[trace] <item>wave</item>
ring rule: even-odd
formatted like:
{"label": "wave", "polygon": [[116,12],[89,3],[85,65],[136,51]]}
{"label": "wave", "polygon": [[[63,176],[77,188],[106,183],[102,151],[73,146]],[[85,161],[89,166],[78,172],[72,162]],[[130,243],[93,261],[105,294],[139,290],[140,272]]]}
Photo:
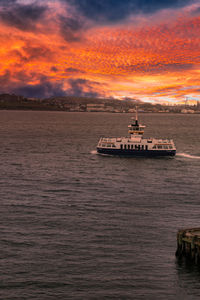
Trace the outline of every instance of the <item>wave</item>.
{"label": "wave", "polygon": [[191,159],[200,159],[200,156],[192,155],[185,153],[177,153],[177,156],[179,156]]}

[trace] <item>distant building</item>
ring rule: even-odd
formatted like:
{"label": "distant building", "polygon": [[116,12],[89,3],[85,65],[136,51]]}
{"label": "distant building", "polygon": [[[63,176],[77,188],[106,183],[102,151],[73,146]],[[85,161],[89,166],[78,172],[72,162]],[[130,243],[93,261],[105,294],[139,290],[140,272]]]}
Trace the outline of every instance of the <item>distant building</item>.
{"label": "distant building", "polygon": [[101,112],[105,111],[105,107],[104,104],[87,104],[87,111],[90,112]]}
{"label": "distant building", "polygon": [[73,111],[75,112],[80,110],[79,105],[75,105],[70,107],[70,111],[74,112]]}
{"label": "distant building", "polygon": [[195,112],[194,110],[188,109],[182,109],[181,112],[182,113],[186,114],[187,113],[191,114]]}
{"label": "distant building", "polygon": [[135,113],[135,109],[129,109],[128,112],[131,113]]}
{"label": "distant building", "polygon": [[105,106],[104,110],[108,112],[114,112],[114,107],[112,106]]}

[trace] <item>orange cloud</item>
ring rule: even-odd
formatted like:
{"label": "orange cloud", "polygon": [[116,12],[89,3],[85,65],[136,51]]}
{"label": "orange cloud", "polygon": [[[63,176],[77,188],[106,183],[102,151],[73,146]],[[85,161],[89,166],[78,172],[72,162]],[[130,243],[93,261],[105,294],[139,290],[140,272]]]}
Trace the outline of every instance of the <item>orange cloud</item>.
{"label": "orange cloud", "polygon": [[[64,21],[56,11],[50,20],[46,15],[43,21],[40,20],[34,30],[22,30],[1,22],[0,27],[0,41],[1,45],[0,54],[0,79],[2,91],[11,91],[25,85],[33,87],[49,82],[51,86],[59,86],[67,95],[78,90],[80,95],[86,93],[93,95],[117,96],[121,97],[126,96],[143,99],[152,98],[161,99],[165,98],[173,101],[178,100],[187,95],[199,98],[200,81],[199,77],[200,69],[200,40],[199,36],[200,26],[200,17],[186,12],[181,17],[180,12],[177,18],[173,17],[171,22],[144,23],[145,26],[131,24],[114,26],[87,26],[81,29],[82,21],[77,22],[69,15]],[[62,10],[60,6],[55,7],[61,14]]]}

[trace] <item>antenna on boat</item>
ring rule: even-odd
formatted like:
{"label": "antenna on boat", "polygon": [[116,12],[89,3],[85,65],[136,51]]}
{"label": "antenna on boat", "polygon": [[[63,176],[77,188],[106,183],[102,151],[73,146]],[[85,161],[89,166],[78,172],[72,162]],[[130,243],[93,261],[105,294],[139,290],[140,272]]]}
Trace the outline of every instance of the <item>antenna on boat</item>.
{"label": "antenna on boat", "polygon": [[136,104],[136,112],[135,121],[135,125],[139,126],[137,125],[139,125],[138,122],[138,106]]}

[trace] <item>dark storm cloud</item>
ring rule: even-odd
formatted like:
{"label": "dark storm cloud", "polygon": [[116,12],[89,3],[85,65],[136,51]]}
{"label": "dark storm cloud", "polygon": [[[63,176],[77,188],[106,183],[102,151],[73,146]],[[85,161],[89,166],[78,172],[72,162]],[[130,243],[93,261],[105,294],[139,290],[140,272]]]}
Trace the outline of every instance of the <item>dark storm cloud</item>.
{"label": "dark storm cloud", "polygon": [[[151,14],[161,9],[168,8],[176,8],[183,7],[195,0],[56,0],[56,2],[64,3],[63,11],[58,17],[58,21],[62,35],[68,41],[79,41],[82,37],[84,30],[89,26],[86,20],[87,19],[98,22],[111,22],[111,23],[120,21],[132,14],[144,13],[145,14]],[[48,2],[45,6],[43,1],[36,0],[31,3],[27,4],[13,0],[0,0],[0,20],[6,24],[24,31],[31,31],[36,28],[38,20],[42,19],[45,12],[49,10]]]}
{"label": "dark storm cloud", "polygon": [[[15,73],[12,77],[9,71],[8,69],[4,74],[0,76],[0,93],[13,93],[17,95],[21,95],[25,97],[44,98],[54,96],[63,96],[67,95],[63,88],[63,81],[55,82],[50,82],[48,77],[45,76],[40,74],[39,76],[35,73],[27,74],[26,72],[22,71]],[[34,85],[32,84],[24,83],[31,79],[32,78],[37,78],[39,77],[39,83]]]}
{"label": "dark storm cloud", "polygon": [[177,72],[181,71],[179,72],[186,70],[191,70],[195,68],[196,67],[195,64],[191,63],[171,63],[164,65],[163,69],[169,71],[176,71],[174,72],[178,71]]}
{"label": "dark storm cloud", "polygon": [[62,35],[65,39],[66,40],[70,42],[75,42],[80,40],[81,39],[82,31],[85,26],[84,22],[80,22],[82,21],[78,17],[70,17],[60,16],[59,18],[60,26],[60,30]]}
{"label": "dark storm cloud", "polygon": [[154,74],[156,73],[171,72],[181,72],[187,70],[191,70],[195,68],[195,65],[191,63],[170,63],[166,64],[158,63],[150,63],[146,64],[140,63],[139,64],[131,65],[123,65],[119,66],[120,69],[125,70],[129,72],[138,72]]}
{"label": "dark storm cloud", "polygon": [[6,5],[7,6],[13,4],[17,2],[17,0],[0,0],[0,6],[5,6]]}
{"label": "dark storm cloud", "polygon": [[49,82],[48,80],[45,76],[41,78],[40,83],[33,85],[28,84],[24,85],[21,85],[15,88],[13,91],[15,94],[19,94],[25,96],[23,97],[28,97],[45,98],[54,96],[55,98],[56,96],[59,97],[67,95],[63,89],[63,83],[61,82]]}
{"label": "dark storm cloud", "polygon": [[47,77],[43,76],[41,76],[40,83],[33,85],[28,84],[24,85],[20,85],[17,87],[11,88],[13,89],[8,91],[18,95],[22,95],[25,97],[34,97],[44,99],[42,98],[55,97],[69,96],[86,97],[98,97],[101,95],[93,89],[92,85],[98,85],[98,83],[84,79],[72,79],[72,78],[68,80],[69,86],[68,90],[64,90],[63,83],[62,81],[58,82],[50,82]]}
{"label": "dark storm cloud", "polygon": [[[22,84],[16,87],[13,87],[13,89],[8,91],[11,92],[15,94],[22,95],[25,97],[43,98],[54,97],[70,96],[85,97],[99,97],[100,95],[99,93],[95,91],[92,85],[100,85],[96,82],[91,81],[84,79],[74,79],[70,78],[68,81],[69,87],[67,90],[64,90],[63,83],[63,81],[55,82],[50,82],[47,76],[41,76],[40,81],[39,83],[34,85],[26,84]],[[22,74],[21,73],[22,78],[20,79],[22,79],[27,75]]]}
{"label": "dark storm cloud", "polygon": [[101,85],[97,82],[79,78],[77,79],[70,78],[68,81],[70,87],[67,91],[67,94],[72,96],[91,97],[96,97],[103,96],[96,91],[95,91],[93,86]]}
{"label": "dark storm cloud", "polygon": [[51,71],[56,72],[60,71],[59,70],[57,67],[53,66],[51,67]]}
{"label": "dark storm cloud", "polygon": [[46,10],[46,8],[47,7],[38,5],[35,3],[25,5],[17,3],[16,1],[8,1],[7,5],[5,1],[1,1],[0,4],[0,20],[6,24],[24,31],[34,30],[38,20],[43,16]]}
{"label": "dark storm cloud", "polygon": [[53,59],[55,55],[56,54],[52,52],[52,50],[47,47],[43,46],[29,46],[27,42],[26,45],[20,49],[14,50],[9,51],[8,54],[11,57],[15,57],[15,62],[13,65],[13,67],[20,67],[20,68],[26,63],[40,61],[53,61]]}
{"label": "dark storm cloud", "polygon": [[[98,97],[103,95],[95,91],[95,87],[101,85],[97,82],[79,78],[75,79],[72,78],[68,79],[68,87],[67,91],[64,87],[64,81],[62,80],[54,82],[50,81],[50,79],[46,76],[33,72],[29,74],[24,71],[17,72],[11,76],[10,71],[6,70],[3,75],[0,76],[0,93],[13,93],[17,95],[21,95],[25,97],[41,98],[56,97],[68,96]],[[26,83],[31,79],[38,79],[39,77],[39,82],[36,84],[32,84]]]}
{"label": "dark storm cloud", "polygon": [[65,71],[68,73],[85,73],[85,71],[79,69],[68,67],[70,68],[66,68]]}
{"label": "dark storm cloud", "polygon": [[200,5],[197,9],[196,7],[192,12],[192,15],[196,16],[200,14]]}
{"label": "dark storm cloud", "polygon": [[54,54],[48,47],[42,46],[32,46],[27,44],[26,46],[22,47],[22,50],[24,54],[25,60],[28,61],[43,59],[47,59],[51,60],[54,55]]}
{"label": "dark storm cloud", "polygon": [[88,18],[99,22],[104,21],[110,22],[114,22],[122,20],[129,16],[131,14],[139,14],[137,13],[151,14],[156,12],[161,9],[171,8],[174,9],[182,7],[194,1],[192,0],[61,0],[61,1],[69,3],[74,6],[78,9],[80,13]]}

